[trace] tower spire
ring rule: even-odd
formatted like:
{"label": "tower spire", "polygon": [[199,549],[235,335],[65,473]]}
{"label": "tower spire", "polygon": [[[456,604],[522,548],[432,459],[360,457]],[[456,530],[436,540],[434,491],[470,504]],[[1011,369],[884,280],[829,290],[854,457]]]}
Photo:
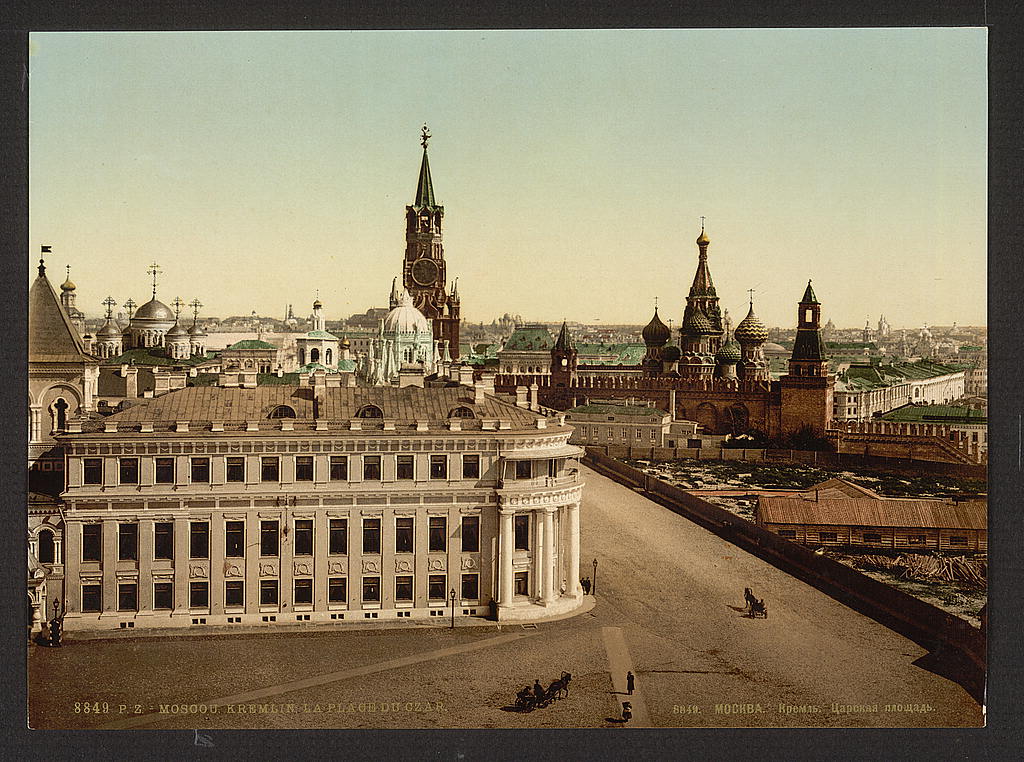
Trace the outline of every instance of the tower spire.
{"label": "tower spire", "polygon": [[433,191],[427,151],[427,146],[431,135],[425,123],[422,128],[420,141],[423,148],[423,153],[415,200],[413,205],[416,207],[432,207],[436,205]]}

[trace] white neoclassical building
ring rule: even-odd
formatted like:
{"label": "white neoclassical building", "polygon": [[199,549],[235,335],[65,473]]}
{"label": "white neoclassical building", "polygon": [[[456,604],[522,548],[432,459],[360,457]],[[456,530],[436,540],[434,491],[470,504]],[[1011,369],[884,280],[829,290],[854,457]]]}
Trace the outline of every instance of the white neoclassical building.
{"label": "white neoclassical building", "polygon": [[331,386],[323,373],[313,373],[299,386],[270,385],[253,388],[189,387],[146,400],[102,420],[73,421],[59,438],[68,462],[63,504],[65,628],[118,629],[216,625],[423,619],[496,616],[499,621],[532,620],[575,611],[584,602],[579,584],[580,448],[567,444],[572,430],[563,416],[542,414],[521,394],[516,400],[495,395],[489,382],[429,388]]}

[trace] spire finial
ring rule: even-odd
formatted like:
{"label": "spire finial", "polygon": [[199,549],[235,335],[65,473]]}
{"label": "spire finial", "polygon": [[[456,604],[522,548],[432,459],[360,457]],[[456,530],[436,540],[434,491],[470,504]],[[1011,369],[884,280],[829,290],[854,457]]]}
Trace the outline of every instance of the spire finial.
{"label": "spire finial", "polygon": [[131,318],[134,312],[136,305],[133,299],[129,298],[124,304],[123,306],[127,309],[129,318]]}
{"label": "spire finial", "polygon": [[199,309],[203,306],[201,302],[195,297],[189,304],[193,309],[194,325],[197,321]]}
{"label": "spire finial", "polygon": [[755,289],[752,288],[748,290],[750,307],[752,308],[753,296]]}
{"label": "spire finial", "polygon": [[66,276],[67,280],[70,280],[70,264],[66,264]]}
{"label": "spire finial", "polygon": [[158,279],[158,275],[163,272],[157,263],[152,263],[147,271],[151,276],[153,281],[152,290],[152,296],[155,300]]}
{"label": "spire finial", "polygon": [[701,220],[701,231],[703,234],[705,227],[705,216],[702,215],[700,218]]}
{"label": "spire finial", "polygon": [[38,276],[42,278],[45,274],[45,266],[44,259],[40,257],[38,268]]}
{"label": "spire finial", "polygon": [[431,135],[425,122],[422,127],[421,134],[421,144],[425,151],[428,145],[428,142],[431,137]]}
{"label": "spire finial", "polygon": [[172,303],[175,309],[176,323],[180,314],[181,308],[186,303],[179,297],[175,297]]}
{"label": "spire finial", "polygon": [[116,306],[116,302],[112,296],[108,296],[102,303],[107,307],[106,314],[107,321],[111,319],[113,307]]}

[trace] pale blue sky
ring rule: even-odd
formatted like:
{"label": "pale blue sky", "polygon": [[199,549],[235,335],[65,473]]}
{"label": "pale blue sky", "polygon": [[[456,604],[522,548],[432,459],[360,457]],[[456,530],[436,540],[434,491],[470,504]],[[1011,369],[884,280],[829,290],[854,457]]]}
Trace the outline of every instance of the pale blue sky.
{"label": "pale blue sky", "polygon": [[404,205],[412,201],[420,159],[419,126],[426,120],[433,134],[430,155],[436,196],[446,207],[445,243],[449,277],[459,276],[464,319],[487,320],[506,311],[537,319],[646,323],[657,295],[663,317],[678,320],[696,264],[700,216],[706,214],[711,270],[724,307],[741,319],[752,287],[758,314],[769,324],[791,326],[808,277],[823,303],[823,318],[850,327],[885,314],[892,325],[985,324],[987,94],[985,29],[892,29],[888,30],[731,30],[199,33],[42,33],[30,39],[30,258],[35,262],[41,244],[52,244],[51,275],[71,263],[80,309],[99,315],[103,298],[148,300],[147,265],[155,259],[163,268],[161,300],[200,298],[207,314],[281,314],[288,302],[305,315],[318,288],[330,320],[385,303],[404,251]]}

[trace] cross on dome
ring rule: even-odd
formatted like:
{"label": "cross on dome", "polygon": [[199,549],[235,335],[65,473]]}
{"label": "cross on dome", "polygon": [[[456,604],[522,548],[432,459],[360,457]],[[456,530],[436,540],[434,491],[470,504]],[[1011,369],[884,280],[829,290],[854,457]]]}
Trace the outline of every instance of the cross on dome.
{"label": "cross on dome", "polygon": [[112,316],[112,311],[114,306],[116,306],[116,302],[110,295],[102,302],[106,307],[106,318],[109,320]]}

